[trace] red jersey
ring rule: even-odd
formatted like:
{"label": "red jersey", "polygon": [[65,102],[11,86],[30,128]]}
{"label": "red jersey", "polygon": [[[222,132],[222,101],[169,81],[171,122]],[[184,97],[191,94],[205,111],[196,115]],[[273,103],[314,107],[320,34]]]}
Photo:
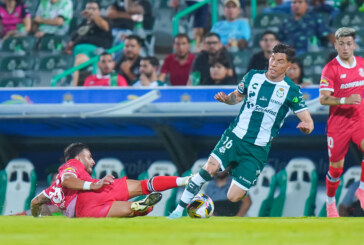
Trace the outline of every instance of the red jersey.
{"label": "red jersey", "polygon": [[75,159],[71,159],[59,168],[57,177],[55,182],[49,187],[43,191],[44,195],[51,200],[51,204],[54,205],[63,210],[65,210],[73,199],[75,198],[79,191],[69,189],[62,187],[61,182],[63,178],[64,174],[72,174],[79,179],[92,182],[97,182],[98,180],[92,179],[90,175],[86,170],[85,166],[79,161]]}
{"label": "red jersey", "polygon": [[[84,83],[84,86],[111,86],[111,82],[110,80],[111,76],[109,75],[104,76],[97,74],[95,75],[94,75],[87,77]],[[126,80],[123,76],[119,75],[117,75],[117,86],[128,86],[128,84]]]}
{"label": "red jersey", "polygon": [[[340,98],[349,96],[352,94],[360,94],[363,98],[364,84],[364,58],[354,56],[354,62],[351,68],[342,62],[338,56],[330,62],[323,68],[320,85],[320,91],[325,90],[333,92],[333,96]],[[330,106],[330,116],[328,122],[328,131],[335,132],[342,131],[355,125],[360,121],[360,123],[364,122],[364,101],[359,105],[342,105]]]}

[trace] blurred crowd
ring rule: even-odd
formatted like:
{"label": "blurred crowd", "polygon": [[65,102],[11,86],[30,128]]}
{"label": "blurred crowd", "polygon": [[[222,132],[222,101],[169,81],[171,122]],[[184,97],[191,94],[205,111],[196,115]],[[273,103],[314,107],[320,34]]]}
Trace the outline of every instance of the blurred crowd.
{"label": "blurred crowd", "polygon": [[[247,17],[249,2],[242,0],[219,0],[219,21],[211,25],[211,9],[208,3],[187,16],[191,21],[191,31],[181,32],[173,37],[173,50],[171,54],[155,56],[154,48],[155,42],[154,32],[156,15],[152,0],[86,0],[82,1],[62,0],[40,0],[33,12],[28,9],[28,4],[34,7],[35,1],[11,0],[1,0],[0,11],[0,31],[2,51],[11,38],[30,36],[36,39],[35,49],[41,49],[42,40],[54,36],[62,36],[67,44],[56,48],[61,54],[75,57],[72,66],[78,66],[98,55],[99,61],[90,68],[75,72],[67,85],[76,86],[123,86],[146,87],[166,86],[231,85],[237,84],[248,70],[253,69],[263,70],[268,68],[268,61],[273,47],[280,42],[288,44],[295,48],[297,56],[287,74],[296,84],[303,86],[320,83],[318,78],[312,76],[311,71],[305,70],[305,55],[315,52],[325,53],[325,63],[335,56],[334,43],[335,20],[343,13],[350,11],[357,13],[364,10],[364,1],[337,0],[333,1],[317,0],[284,0],[268,1],[253,22]],[[202,0],[165,0],[166,4],[173,14]],[[262,29],[259,25],[259,16],[268,16],[268,23]],[[122,50],[111,54],[105,51],[120,44],[124,45]],[[276,23],[272,16],[281,20]]]}

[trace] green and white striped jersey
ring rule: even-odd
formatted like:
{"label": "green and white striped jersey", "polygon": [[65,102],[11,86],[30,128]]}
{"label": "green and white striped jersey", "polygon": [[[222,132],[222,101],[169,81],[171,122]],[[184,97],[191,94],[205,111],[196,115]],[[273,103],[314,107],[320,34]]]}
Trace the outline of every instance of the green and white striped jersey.
{"label": "green and white striped jersey", "polygon": [[237,90],[241,93],[246,95],[238,117],[234,121],[229,127],[236,136],[243,140],[259,146],[265,146],[270,143],[273,138],[277,135],[279,130],[283,124],[286,117],[291,109],[296,113],[307,109],[304,99],[299,87],[292,82],[287,76],[281,82],[274,82],[269,80],[265,75],[266,71],[250,70],[248,74],[246,74],[238,86]]}

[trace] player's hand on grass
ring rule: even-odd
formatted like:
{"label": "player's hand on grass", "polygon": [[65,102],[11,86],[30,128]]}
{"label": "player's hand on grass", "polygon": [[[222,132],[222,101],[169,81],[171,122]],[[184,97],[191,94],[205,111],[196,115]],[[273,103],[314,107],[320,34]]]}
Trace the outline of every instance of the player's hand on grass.
{"label": "player's hand on grass", "polygon": [[360,94],[351,94],[350,96],[345,98],[345,104],[354,105],[359,105],[361,103],[362,99]]}
{"label": "player's hand on grass", "polygon": [[300,122],[297,127],[302,133],[309,134],[313,131],[313,124],[311,123],[304,122]]}
{"label": "player's hand on grass", "polygon": [[218,92],[220,93],[215,94],[214,99],[215,99],[223,103],[227,103],[226,102],[228,96],[223,92]]}
{"label": "player's hand on grass", "polygon": [[114,179],[115,177],[111,175],[108,175],[106,176],[102,179],[97,182],[92,184],[92,190],[97,190],[103,187],[103,186],[112,184],[114,181]]}

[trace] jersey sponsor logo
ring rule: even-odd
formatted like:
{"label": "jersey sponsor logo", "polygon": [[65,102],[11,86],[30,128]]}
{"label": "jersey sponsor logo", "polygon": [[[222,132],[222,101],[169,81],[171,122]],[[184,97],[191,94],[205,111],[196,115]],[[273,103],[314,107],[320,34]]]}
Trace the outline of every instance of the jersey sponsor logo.
{"label": "jersey sponsor logo", "polygon": [[298,103],[299,101],[298,97],[295,96],[292,100],[293,103]]}
{"label": "jersey sponsor logo", "polygon": [[342,79],[346,78],[347,75],[345,74],[341,74],[340,77]]}
{"label": "jersey sponsor logo", "polygon": [[226,150],[227,149],[223,146],[219,148],[219,152],[222,154],[224,154]]}
{"label": "jersey sponsor logo", "polygon": [[329,86],[329,84],[326,78],[322,78],[320,82],[320,85],[323,86]]}
{"label": "jersey sponsor logo", "polygon": [[285,89],[282,88],[278,89],[276,93],[277,97],[282,98],[284,95],[284,90]]}
{"label": "jersey sponsor logo", "polygon": [[364,80],[360,80],[362,81],[355,81],[350,83],[342,84],[341,84],[340,88],[342,89],[346,89],[354,87],[359,87],[364,85]]}
{"label": "jersey sponsor logo", "polygon": [[252,86],[253,89],[257,89],[258,83],[254,83]]}
{"label": "jersey sponsor logo", "polygon": [[260,112],[271,114],[271,115],[276,116],[277,114],[278,113],[267,108],[264,108],[258,105],[256,105],[255,110],[255,111]]}
{"label": "jersey sponsor logo", "polygon": [[281,106],[283,103],[279,101],[272,99],[271,98],[270,102]]}
{"label": "jersey sponsor logo", "polygon": [[359,68],[359,75],[362,77],[364,77],[364,68]]}

